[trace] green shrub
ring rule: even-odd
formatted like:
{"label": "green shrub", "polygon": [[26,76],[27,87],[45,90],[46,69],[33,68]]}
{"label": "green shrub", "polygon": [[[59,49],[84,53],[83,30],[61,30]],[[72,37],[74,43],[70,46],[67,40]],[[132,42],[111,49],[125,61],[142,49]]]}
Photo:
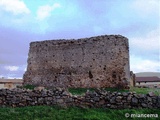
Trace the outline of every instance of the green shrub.
{"label": "green shrub", "polygon": [[92,91],[93,91],[97,88],[68,88],[69,92],[73,94],[76,94],[81,95],[87,92],[87,90]]}
{"label": "green shrub", "polygon": [[[85,93],[86,93],[87,90],[92,91],[96,90],[96,88],[70,88],[68,89],[70,93],[74,94],[81,95]],[[114,91],[123,92],[128,92],[129,90],[122,89],[114,88],[105,88],[106,91],[116,92]]]}
{"label": "green shrub", "polygon": [[32,90],[37,86],[31,85],[27,84],[29,85],[25,85],[22,87],[28,89]]}

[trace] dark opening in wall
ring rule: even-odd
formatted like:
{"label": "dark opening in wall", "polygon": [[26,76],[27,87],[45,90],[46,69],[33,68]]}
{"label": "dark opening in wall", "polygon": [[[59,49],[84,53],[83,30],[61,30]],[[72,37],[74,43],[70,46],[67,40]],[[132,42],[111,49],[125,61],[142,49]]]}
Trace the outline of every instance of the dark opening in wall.
{"label": "dark opening in wall", "polygon": [[69,72],[69,76],[70,75],[73,73]]}
{"label": "dark opening in wall", "polygon": [[104,70],[106,70],[106,64],[103,69]]}
{"label": "dark opening in wall", "polygon": [[118,75],[119,81],[121,81],[121,77],[119,76]]}
{"label": "dark opening in wall", "polygon": [[112,78],[115,79],[116,79],[116,74],[115,70],[112,74]]}
{"label": "dark opening in wall", "polygon": [[90,70],[89,73],[89,78],[92,79],[93,77],[92,73],[91,72]]}

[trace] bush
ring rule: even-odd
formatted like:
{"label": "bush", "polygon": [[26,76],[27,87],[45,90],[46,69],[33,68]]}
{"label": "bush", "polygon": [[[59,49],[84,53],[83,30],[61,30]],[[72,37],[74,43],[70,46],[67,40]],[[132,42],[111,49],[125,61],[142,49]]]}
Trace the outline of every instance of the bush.
{"label": "bush", "polygon": [[28,89],[32,90],[37,86],[31,85],[27,84],[29,85],[25,85],[22,87]]}

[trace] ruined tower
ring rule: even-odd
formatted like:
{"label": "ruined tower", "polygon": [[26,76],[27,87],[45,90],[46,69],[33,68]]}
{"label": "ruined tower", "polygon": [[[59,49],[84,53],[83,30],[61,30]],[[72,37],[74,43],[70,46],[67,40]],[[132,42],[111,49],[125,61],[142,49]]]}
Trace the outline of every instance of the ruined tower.
{"label": "ruined tower", "polygon": [[24,84],[30,84],[39,86],[52,87],[58,86],[61,87],[85,88],[85,87],[89,88],[98,87],[111,87],[124,86],[126,89],[129,84],[130,77],[129,60],[129,46],[127,38],[120,35],[102,35],[104,36],[99,36],[88,38],[74,40],[50,40],[35,42],[30,43],[30,48],[28,56],[28,63],[27,70],[24,75],[23,80],[24,78]]}

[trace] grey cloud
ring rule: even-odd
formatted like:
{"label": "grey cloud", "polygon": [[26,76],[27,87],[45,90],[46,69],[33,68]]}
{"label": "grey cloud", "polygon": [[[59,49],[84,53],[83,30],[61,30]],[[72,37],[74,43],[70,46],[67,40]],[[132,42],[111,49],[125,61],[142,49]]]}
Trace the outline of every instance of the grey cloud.
{"label": "grey cloud", "polygon": [[7,65],[0,65],[0,76],[2,76],[6,78],[9,77],[13,77],[17,78],[21,77],[22,79],[24,72],[24,70],[26,66],[25,65],[17,66],[20,68],[16,71],[14,71],[6,70],[5,67]]}
{"label": "grey cloud", "polygon": [[[24,24],[24,28],[16,28],[22,31],[20,31],[2,26],[1,24],[0,27],[0,62],[1,68],[4,65],[11,65],[22,66],[27,64],[27,60],[29,48],[29,43],[32,41],[38,41],[50,39],[63,39],[82,38],[100,35],[105,34],[121,34],[129,38],[129,39],[136,36],[140,36],[146,32],[151,30],[155,28],[155,26],[151,21],[156,18],[153,16],[147,20],[138,20],[137,16],[133,14],[134,15],[129,15],[125,12],[124,15],[128,15],[126,18],[131,16],[135,19],[128,21],[123,18],[118,18],[122,15],[115,16],[118,14],[113,12],[115,19],[126,25],[121,25],[117,28],[112,26],[111,22],[112,18],[112,14],[107,14],[110,13],[110,8],[117,2],[122,2],[118,0],[111,1],[107,0],[86,0],[88,1],[80,0],[73,0],[69,7],[76,5],[77,10],[75,14],[71,15],[67,15],[64,11],[57,14],[53,14],[48,20],[40,23],[36,22]],[[138,49],[130,43],[130,53],[138,56],[142,56],[145,58],[158,60],[159,52],[153,50],[147,51]],[[48,28],[44,31],[43,35],[39,30],[39,28],[48,23]],[[18,72],[14,72],[14,74],[21,75],[23,74],[23,69]],[[3,70],[0,74],[8,74],[8,71]],[[32,31],[27,31],[29,27]],[[97,27],[98,31],[93,29]],[[125,20],[128,23],[124,23]],[[9,72],[10,75],[13,72]],[[36,34],[33,33],[34,30]],[[118,3],[116,6],[118,7]],[[12,27],[13,28],[16,26]]]}

